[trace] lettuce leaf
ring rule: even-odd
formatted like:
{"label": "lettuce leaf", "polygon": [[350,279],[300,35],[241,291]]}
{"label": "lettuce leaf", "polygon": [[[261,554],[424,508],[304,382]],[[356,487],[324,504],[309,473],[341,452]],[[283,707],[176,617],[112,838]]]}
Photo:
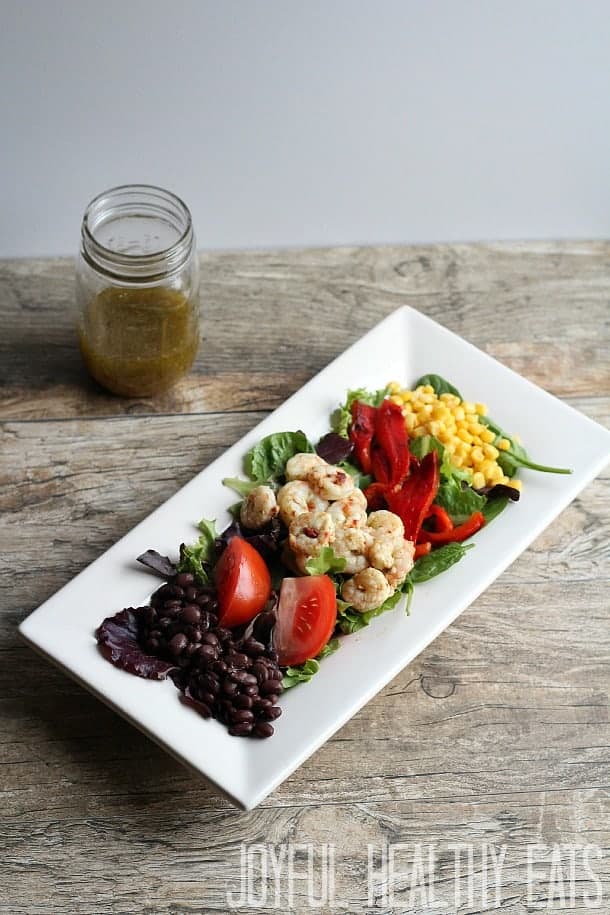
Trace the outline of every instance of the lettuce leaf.
{"label": "lettuce leaf", "polygon": [[370,391],[364,388],[349,390],[347,394],[345,402],[334,411],[331,417],[331,429],[337,434],[345,438],[349,437],[349,430],[352,418],[351,413],[352,404],[356,401],[358,401],[377,407],[382,403],[388,392],[388,387],[374,391]]}
{"label": "lettuce leaf", "polygon": [[319,555],[312,557],[306,562],[305,567],[308,575],[316,575],[340,573],[345,570],[346,562],[345,558],[336,557],[331,546],[324,547]]}
{"label": "lettuce leaf", "polygon": [[247,476],[258,484],[276,482],[284,476],[287,461],[296,454],[301,453],[314,452],[314,448],[301,430],[294,432],[273,433],[265,437],[246,454],[244,461],[244,468]]}
{"label": "lettuce leaf", "polygon": [[216,529],[216,524],[214,520],[210,521],[203,519],[197,525],[201,535],[196,542],[190,545],[180,544],[180,559],[177,565],[178,572],[191,572],[199,582],[205,584],[209,583],[210,577],[209,573],[216,557],[215,542],[218,536]]}
{"label": "lettuce leaf", "polygon": [[329,641],[316,658],[307,660],[301,665],[286,668],[283,678],[283,685],[286,690],[301,683],[307,682],[319,671],[320,667],[319,661],[338,650],[341,642],[336,638]]}

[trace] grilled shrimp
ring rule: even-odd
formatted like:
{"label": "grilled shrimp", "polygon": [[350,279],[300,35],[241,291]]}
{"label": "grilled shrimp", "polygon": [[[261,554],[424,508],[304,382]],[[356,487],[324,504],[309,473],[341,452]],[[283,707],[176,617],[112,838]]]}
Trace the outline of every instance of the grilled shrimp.
{"label": "grilled shrimp", "polygon": [[274,492],[270,487],[261,485],[254,488],[246,497],[242,503],[240,510],[240,519],[242,524],[246,527],[252,529],[258,529],[263,527],[267,524],[277,515],[279,510]]}
{"label": "grilled shrimp", "polygon": [[346,496],[332,503],[328,510],[336,525],[342,527],[357,528],[364,527],[367,522],[367,517],[366,512],[367,502],[362,490],[356,488]]}
{"label": "grilled shrimp", "polygon": [[300,571],[305,571],[305,564],[309,558],[319,555],[323,548],[330,545],[335,540],[335,526],[329,514],[324,511],[311,511],[300,515],[290,523],[288,543]]}
{"label": "grilled shrimp", "polygon": [[395,589],[401,584],[412,568],[414,563],[413,559],[415,544],[411,541],[403,539],[396,544],[393,554],[393,564],[384,570],[384,574],[390,586]]}
{"label": "grilled shrimp", "polygon": [[368,525],[377,536],[377,532],[387,538],[404,538],[404,526],[399,516],[387,510],[379,510],[371,513],[368,517]]}
{"label": "grilled shrimp", "polygon": [[337,466],[326,464],[312,468],[307,476],[307,481],[316,492],[323,498],[332,501],[339,500],[353,492],[355,487],[351,475]]}
{"label": "grilled shrimp", "polygon": [[280,488],[277,497],[280,516],[286,525],[302,514],[311,511],[324,511],[328,506],[328,502],[317,494],[306,481],[295,480],[287,483]]}
{"label": "grilled shrimp", "polygon": [[298,453],[289,459],[286,464],[285,475],[287,481],[302,480],[306,480],[309,473],[314,467],[325,465],[326,463],[319,455],[312,453]]}
{"label": "grilled shrimp", "polygon": [[356,611],[365,612],[374,609],[384,603],[394,592],[383,573],[378,570],[369,567],[359,572],[351,578],[345,581],[342,587],[342,596]]}
{"label": "grilled shrimp", "polygon": [[345,526],[335,526],[335,538],[332,546],[335,557],[346,559],[345,573],[354,574],[363,570],[369,565],[366,554],[372,536],[362,527],[358,528]]}

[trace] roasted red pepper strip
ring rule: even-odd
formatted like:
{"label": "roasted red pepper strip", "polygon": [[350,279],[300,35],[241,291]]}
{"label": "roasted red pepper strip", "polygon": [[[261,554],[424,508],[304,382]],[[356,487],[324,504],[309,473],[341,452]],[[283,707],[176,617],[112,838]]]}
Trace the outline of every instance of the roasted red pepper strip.
{"label": "roasted red pepper strip", "polygon": [[428,541],[422,542],[417,545],[414,552],[414,560],[416,560],[422,556],[427,555],[431,552],[432,544]]}
{"label": "roasted red pepper strip", "polygon": [[485,518],[481,512],[474,512],[466,521],[449,531],[435,532],[426,532],[426,539],[436,546],[452,542],[460,542],[467,539],[478,531],[485,523]]}
{"label": "roasted red pepper strip", "polygon": [[408,475],[411,455],[408,442],[408,437],[405,427],[405,423],[401,408],[397,404],[385,399],[377,410],[375,420],[375,431],[371,456],[371,468],[374,476],[377,481],[393,486],[400,486]]}
{"label": "roasted red pepper strip", "polygon": [[[453,521],[445,509],[433,503],[430,507],[430,511],[426,520],[432,520],[434,523],[434,530],[437,532],[444,532],[451,531],[454,527]],[[421,541],[425,541],[427,538],[428,531],[422,529],[419,536]]]}
{"label": "roasted red pepper strip", "polygon": [[377,408],[354,400],[351,408],[352,422],[350,430],[350,439],[354,444],[354,455],[362,471],[367,474],[371,472],[371,448],[375,427]]}
{"label": "roasted red pepper strip", "polygon": [[386,499],[389,509],[402,519],[405,530],[405,539],[416,542],[424,520],[429,514],[431,505],[437,493],[439,482],[438,456],[436,451],[431,451],[420,462],[413,467],[409,476],[400,489],[394,490],[389,489],[386,493]]}
{"label": "roasted red pepper strip", "polygon": [[386,494],[388,488],[386,484],[376,482],[369,485],[363,492],[367,500],[367,503],[369,510],[374,511],[386,508]]}

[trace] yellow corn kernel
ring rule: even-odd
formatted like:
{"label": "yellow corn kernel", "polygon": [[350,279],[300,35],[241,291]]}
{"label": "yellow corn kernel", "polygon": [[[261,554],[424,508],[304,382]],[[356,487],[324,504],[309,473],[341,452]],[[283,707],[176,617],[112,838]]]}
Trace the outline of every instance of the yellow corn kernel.
{"label": "yellow corn kernel", "polygon": [[464,410],[465,413],[475,414],[475,405],[471,402],[466,401],[462,401],[462,406]]}
{"label": "yellow corn kernel", "polygon": [[508,479],[507,484],[520,491],[522,490],[522,480],[518,479]]}
{"label": "yellow corn kernel", "polygon": [[475,445],[471,450],[470,455],[473,462],[475,466],[483,463],[484,459],[484,454],[482,449],[479,445]]}
{"label": "yellow corn kernel", "polygon": [[478,422],[470,421],[467,426],[469,432],[473,435],[480,435],[483,428]]}
{"label": "yellow corn kernel", "polygon": [[483,442],[489,444],[493,443],[495,439],[494,433],[488,428],[484,428],[480,435]]}
{"label": "yellow corn kernel", "polygon": [[463,465],[463,459],[461,455],[455,454],[452,458],[452,462],[456,467],[461,468]]}
{"label": "yellow corn kernel", "polygon": [[404,402],[411,402],[413,398],[413,392],[409,390],[401,390],[400,393],[402,397]]}
{"label": "yellow corn kernel", "polygon": [[465,413],[464,408],[460,405],[454,407],[453,411],[453,415],[456,420],[463,422],[465,417]]}
{"label": "yellow corn kernel", "polygon": [[449,414],[447,407],[443,404],[438,401],[433,405],[432,414],[433,418],[439,420],[445,420]]}
{"label": "yellow corn kernel", "polygon": [[427,419],[430,415],[432,411],[432,405],[429,403],[423,403],[418,409],[419,415],[424,417]]}
{"label": "yellow corn kernel", "polygon": [[472,437],[466,429],[462,427],[457,430],[457,436],[464,442],[468,444],[472,444]]}
{"label": "yellow corn kernel", "polygon": [[402,404],[402,411],[404,416],[408,413],[412,414],[413,412],[413,408],[412,404],[407,402]]}
{"label": "yellow corn kernel", "polygon": [[475,489],[479,489],[485,487],[485,478],[483,473],[479,472],[474,472],[473,477],[472,484]]}
{"label": "yellow corn kernel", "polygon": [[434,394],[425,391],[421,395],[419,399],[422,402],[426,404],[432,404],[436,399]]}
{"label": "yellow corn kernel", "polygon": [[506,451],[510,449],[510,442],[507,438],[503,438],[499,440],[497,444],[497,448],[503,451]]}
{"label": "yellow corn kernel", "polygon": [[486,415],[487,413],[487,407],[485,404],[481,403],[475,403],[474,408],[475,413],[479,415]]}
{"label": "yellow corn kernel", "polygon": [[430,385],[424,385],[423,387],[423,391],[427,394],[434,394],[434,388]]}
{"label": "yellow corn kernel", "polygon": [[494,483],[499,483],[504,475],[502,470],[500,466],[494,463],[494,464],[489,474],[489,478],[490,477]]}
{"label": "yellow corn kernel", "polygon": [[412,412],[405,415],[405,424],[408,432],[412,432],[417,424],[417,416]]}
{"label": "yellow corn kernel", "polygon": [[391,381],[388,385],[388,391],[392,394],[397,394],[401,392],[401,386],[399,382],[395,381]]}
{"label": "yellow corn kernel", "polygon": [[499,452],[497,448],[490,444],[486,444],[482,446],[485,456],[495,461],[499,457]]}
{"label": "yellow corn kernel", "polygon": [[478,435],[473,435],[473,445],[478,446],[476,445],[481,446],[483,443],[481,437]]}
{"label": "yellow corn kernel", "polygon": [[450,393],[442,393],[439,399],[447,405],[452,406],[458,405],[460,402],[459,398],[454,395]]}
{"label": "yellow corn kernel", "polygon": [[437,437],[442,444],[446,445],[451,441],[451,436],[444,424],[440,423],[439,424],[440,427],[438,432]]}
{"label": "yellow corn kernel", "polygon": [[497,466],[494,461],[487,459],[482,462],[482,464],[477,468],[487,477],[489,477],[490,472],[494,466]]}
{"label": "yellow corn kernel", "polygon": [[399,406],[403,406],[403,400],[402,396],[395,394],[394,394],[390,396],[389,400],[393,403]]}
{"label": "yellow corn kernel", "polygon": [[430,420],[427,425],[428,425],[428,430],[431,435],[438,437],[440,427],[440,423],[434,420]]}
{"label": "yellow corn kernel", "polygon": [[445,446],[445,450],[449,455],[453,455],[454,454],[456,449],[454,440],[450,439],[446,444]]}

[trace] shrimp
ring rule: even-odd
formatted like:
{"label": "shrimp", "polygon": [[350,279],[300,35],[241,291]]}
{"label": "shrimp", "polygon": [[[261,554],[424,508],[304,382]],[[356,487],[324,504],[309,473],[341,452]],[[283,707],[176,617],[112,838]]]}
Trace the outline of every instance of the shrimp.
{"label": "shrimp", "polygon": [[242,503],[240,510],[240,519],[242,524],[246,527],[252,529],[259,529],[263,527],[267,524],[278,514],[279,510],[274,492],[270,487],[261,485],[254,488],[246,497]]}
{"label": "shrimp", "polygon": [[327,464],[319,455],[312,453],[297,453],[286,462],[285,475],[287,481],[302,480],[306,480],[309,472],[315,467]]}
{"label": "shrimp", "polygon": [[383,573],[373,568],[366,568],[344,582],[342,589],[342,596],[357,612],[365,612],[377,608],[387,600],[394,592]]}
{"label": "shrimp", "polygon": [[370,513],[368,519],[368,528],[374,537],[368,550],[368,558],[371,566],[382,571],[391,568],[394,562],[394,552],[396,547],[404,541],[404,525],[399,516],[389,511],[382,510]]}
{"label": "shrimp", "polygon": [[368,517],[368,526],[377,534],[377,532],[387,538],[397,539],[404,537],[404,526],[402,521],[398,515],[386,510],[379,510],[371,513]]}
{"label": "shrimp", "polygon": [[332,503],[328,510],[336,526],[352,528],[360,528],[365,526],[367,522],[367,517],[366,512],[367,502],[362,490],[356,488],[348,495]]}
{"label": "shrimp", "polygon": [[329,514],[324,511],[312,511],[301,514],[290,523],[288,543],[300,571],[305,571],[305,563],[312,557],[319,555],[323,548],[330,545],[335,540],[335,526]]}
{"label": "shrimp", "polygon": [[371,536],[366,529],[344,526],[335,526],[335,538],[332,546],[335,556],[346,560],[344,571],[348,574],[354,574],[363,570],[369,565],[366,554],[370,542]]}
{"label": "shrimp", "polygon": [[287,525],[301,514],[311,511],[324,511],[328,506],[328,501],[320,497],[310,486],[306,481],[295,480],[287,483],[279,489],[277,500],[281,519]]}
{"label": "shrimp", "polygon": [[313,489],[322,497],[330,501],[339,500],[353,492],[355,487],[353,479],[349,473],[334,465],[325,465],[315,467],[308,473],[307,480]]}
{"label": "shrimp", "polygon": [[390,586],[395,589],[401,584],[412,568],[414,563],[413,559],[415,546],[413,542],[404,539],[395,546],[392,565],[384,570],[384,574]]}

